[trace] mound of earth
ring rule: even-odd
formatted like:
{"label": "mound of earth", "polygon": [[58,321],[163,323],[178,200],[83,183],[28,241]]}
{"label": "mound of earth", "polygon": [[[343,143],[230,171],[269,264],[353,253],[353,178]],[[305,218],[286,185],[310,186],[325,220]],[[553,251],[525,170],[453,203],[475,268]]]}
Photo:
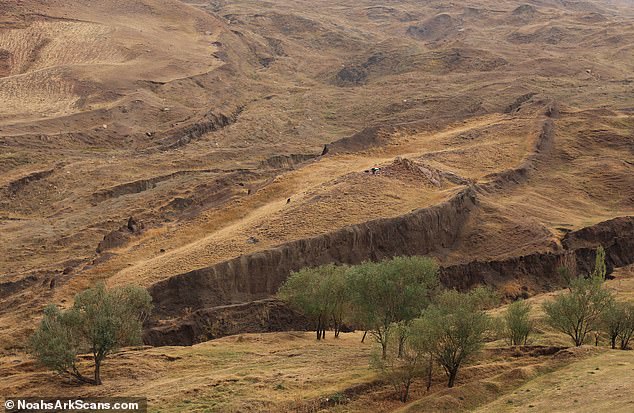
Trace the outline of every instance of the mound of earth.
{"label": "mound of earth", "polygon": [[445,13],[441,13],[419,24],[408,27],[407,34],[414,38],[431,42],[436,42],[454,37],[459,34],[461,28],[461,24],[460,20]]}

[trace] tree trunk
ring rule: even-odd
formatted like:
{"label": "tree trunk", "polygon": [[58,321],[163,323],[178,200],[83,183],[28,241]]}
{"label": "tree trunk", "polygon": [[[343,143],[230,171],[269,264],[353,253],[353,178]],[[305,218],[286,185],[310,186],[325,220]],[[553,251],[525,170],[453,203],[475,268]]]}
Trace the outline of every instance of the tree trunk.
{"label": "tree trunk", "polygon": [[361,343],[364,343],[366,337],[368,332],[369,331],[365,330],[362,338]]}
{"label": "tree trunk", "polygon": [[317,340],[319,340],[321,339],[321,316],[318,317],[316,332],[317,338]]}
{"label": "tree trunk", "polygon": [[387,342],[383,341],[381,342],[382,350],[382,358],[384,361],[387,357]]}
{"label": "tree trunk", "polygon": [[455,381],[457,374],[458,369],[456,368],[452,368],[454,369],[449,370],[449,374],[448,387],[451,388],[454,386]]}
{"label": "tree trunk", "polygon": [[428,369],[427,384],[427,391],[429,391],[431,387],[432,383],[433,369],[433,355],[430,354],[429,361]]}
{"label": "tree trunk", "polygon": [[621,339],[621,341],[620,346],[621,350],[627,350],[628,345],[630,340],[630,337],[625,337]]}
{"label": "tree trunk", "polygon": [[96,385],[101,385],[102,383],[100,377],[100,366],[102,361],[101,357],[95,357],[95,361],[94,380]]}
{"label": "tree trunk", "polygon": [[575,334],[575,338],[574,339],[576,347],[578,347],[582,346],[583,342],[583,339],[580,334]]}
{"label": "tree trunk", "polygon": [[411,386],[411,380],[408,380],[404,385],[403,391],[401,397],[401,402],[406,403],[408,399],[410,386]]}
{"label": "tree trunk", "polygon": [[616,337],[612,337],[611,340],[611,348],[614,349],[616,348]]}
{"label": "tree trunk", "polygon": [[406,340],[405,336],[401,336],[399,337],[398,350],[398,357],[400,360],[403,356],[405,340]]}
{"label": "tree trunk", "polygon": [[65,370],[65,372],[75,379],[81,383],[85,383],[94,385],[97,384],[93,379],[84,376],[77,370],[76,366],[72,365],[72,370]]}

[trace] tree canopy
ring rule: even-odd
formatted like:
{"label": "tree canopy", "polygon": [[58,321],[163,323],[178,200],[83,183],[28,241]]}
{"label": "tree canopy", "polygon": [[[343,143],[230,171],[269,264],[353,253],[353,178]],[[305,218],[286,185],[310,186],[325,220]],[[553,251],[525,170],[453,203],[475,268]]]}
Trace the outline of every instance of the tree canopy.
{"label": "tree canopy", "polygon": [[[101,385],[100,367],[103,360],[110,354],[122,346],[141,343],[142,323],[152,309],[150,294],[144,289],[136,286],[126,286],[107,290],[104,284],[100,283],[96,286],[76,295],[73,307],[67,310],[61,310],[53,305],[47,307],[40,325],[31,338],[30,343],[32,352],[43,365],[60,373],[64,373],[81,382]],[[83,375],[79,370],[77,364],[77,355],[84,352],[91,352],[94,362],[94,373],[92,378]]]}

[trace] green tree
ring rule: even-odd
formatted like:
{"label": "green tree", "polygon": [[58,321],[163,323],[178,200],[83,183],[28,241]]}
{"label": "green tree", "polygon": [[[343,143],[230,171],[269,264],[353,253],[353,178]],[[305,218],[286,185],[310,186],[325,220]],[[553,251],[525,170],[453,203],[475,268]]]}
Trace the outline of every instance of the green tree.
{"label": "green tree", "polygon": [[569,285],[573,278],[577,278],[578,274],[576,256],[573,252],[568,252],[560,257],[560,264],[557,268],[557,273],[558,271],[560,281],[564,282],[567,287]]}
{"label": "green tree", "polygon": [[430,353],[438,364],[442,366],[448,376],[448,387],[453,387],[459,370],[463,363],[479,352],[482,348],[485,335],[491,327],[491,318],[484,312],[481,294],[482,290],[464,294],[454,291],[447,291],[440,295],[435,304],[431,305],[423,314],[421,318],[426,330],[426,340]]}
{"label": "green tree", "polygon": [[620,341],[620,347],[622,350],[626,350],[632,337],[634,334],[634,303],[627,303],[623,305],[623,325],[618,337]]}
{"label": "green tree", "polygon": [[626,304],[614,301],[607,305],[601,317],[601,322],[603,329],[606,333],[610,341],[611,348],[616,349],[617,340],[626,326],[626,313],[627,311]]}
{"label": "green tree", "polygon": [[414,320],[405,327],[400,327],[408,330],[406,334],[407,338],[401,349],[397,350],[396,342],[400,341],[399,336],[394,335],[390,338],[394,343],[388,349],[386,357],[374,353],[371,362],[372,367],[379,372],[381,378],[392,385],[399,396],[400,402],[408,402],[410,388],[415,379],[424,376],[431,377],[433,364],[428,361],[431,348],[430,336],[427,327],[421,319]]}
{"label": "green tree", "polygon": [[335,328],[335,336],[338,337],[340,328],[343,323],[343,319],[348,307],[348,288],[349,284],[347,281],[348,267],[330,264],[313,268],[305,268],[297,272],[292,273],[279,290],[278,296],[292,307],[300,311],[315,322],[317,339],[320,340],[325,338],[325,332],[331,320]]}
{"label": "green tree", "polygon": [[534,327],[533,323],[530,319],[530,312],[531,308],[530,304],[524,301],[516,301],[509,305],[503,317],[503,332],[504,336],[510,345],[514,346],[519,345],[526,345],[529,337]]}
{"label": "green tree", "polygon": [[[142,323],[151,310],[151,297],[144,288],[133,286],[127,286],[107,290],[102,283],[75,296],[73,307],[67,310],[61,310],[53,305],[47,307],[40,325],[30,339],[31,351],[42,364],[55,371],[67,374],[82,383],[101,384],[100,368],[103,360],[110,354],[122,346],[141,343]],[[77,367],[77,355],[83,352],[91,352],[94,363],[94,373],[92,378],[82,375]]]}
{"label": "green tree", "polygon": [[607,274],[607,270],[605,258],[606,254],[605,253],[605,249],[601,246],[599,246],[596,251],[595,262],[593,273],[590,275],[594,278],[597,278],[603,280],[605,280]]}
{"label": "green tree", "polygon": [[568,291],[557,296],[554,300],[544,303],[543,308],[546,314],[546,321],[553,328],[571,337],[576,346],[581,346],[585,341],[589,331],[599,328],[603,312],[613,301],[612,294],[603,287],[603,279],[598,276],[587,278],[580,278],[572,280]]}
{"label": "green tree", "polygon": [[334,336],[338,338],[346,317],[350,312],[350,294],[348,278],[349,275],[347,266],[338,266],[329,271],[325,279],[325,284],[324,288],[329,292],[328,296],[330,316],[333,324]]}
{"label": "green tree", "polygon": [[[353,307],[356,315],[355,320],[367,330],[371,335],[382,347],[382,357],[386,359],[388,344],[396,323],[407,323],[419,316],[422,310],[427,307],[438,285],[438,266],[432,259],[425,257],[397,257],[376,263],[367,262],[351,268],[349,281]],[[407,329],[399,329],[399,346],[402,352]]]}

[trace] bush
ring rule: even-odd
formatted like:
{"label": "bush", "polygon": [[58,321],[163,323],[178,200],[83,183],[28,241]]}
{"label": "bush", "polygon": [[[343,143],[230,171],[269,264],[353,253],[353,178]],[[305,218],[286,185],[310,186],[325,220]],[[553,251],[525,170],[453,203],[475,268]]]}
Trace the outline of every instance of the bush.
{"label": "bush", "polygon": [[420,327],[425,331],[425,339],[430,353],[438,364],[444,368],[448,378],[448,387],[453,387],[459,370],[463,363],[479,352],[483,346],[484,336],[492,327],[491,318],[483,311],[482,290],[477,290],[467,294],[462,294],[455,291],[448,291],[440,295],[436,303],[431,306],[422,314]]}
{"label": "bush", "polygon": [[529,319],[531,309],[530,304],[524,301],[516,301],[508,306],[507,310],[503,317],[503,335],[510,345],[514,346],[527,344],[529,336],[533,330],[533,322]]}
{"label": "bush", "polygon": [[613,301],[612,294],[602,287],[603,279],[596,277],[572,279],[569,291],[558,296],[553,301],[544,303],[543,307],[546,314],[546,321],[553,328],[571,337],[576,346],[581,346],[585,341],[589,330],[599,329],[603,313]]}
{"label": "bush", "polygon": [[392,385],[401,402],[407,402],[409,397],[409,392],[411,385],[416,378],[424,376],[430,376],[433,365],[429,362],[430,346],[430,337],[429,332],[421,320],[415,320],[406,327],[400,327],[408,330],[406,334],[407,338],[396,351],[396,341],[400,341],[399,336],[394,335],[390,338],[394,343],[389,347],[385,357],[378,354],[373,354],[371,366],[378,371],[382,379]]}
{"label": "bush", "polygon": [[[43,365],[55,371],[66,374],[82,383],[101,384],[100,367],[106,357],[121,346],[141,343],[142,323],[151,310],[151,298],[148,292],[141,287],[131,286],[117,288],[107,291],[104,284],[100,284],[77,295],[72,308],[62,311],[52,304],[45,309],[43,319],[30,340],[31,352]],[[94,362],[94,373],[92,378],[84,376],[77,368],[77,355],[83,352],[91,352]]]}
{"label": "bush", "polygon": [[615,350],[618,341],[622,350],[626,350],[634,332],[634,304],[630,303],[612,302],[606,309],[602,316],[602,323],[603,329],[607,334],[610,341],[611,348]]}

